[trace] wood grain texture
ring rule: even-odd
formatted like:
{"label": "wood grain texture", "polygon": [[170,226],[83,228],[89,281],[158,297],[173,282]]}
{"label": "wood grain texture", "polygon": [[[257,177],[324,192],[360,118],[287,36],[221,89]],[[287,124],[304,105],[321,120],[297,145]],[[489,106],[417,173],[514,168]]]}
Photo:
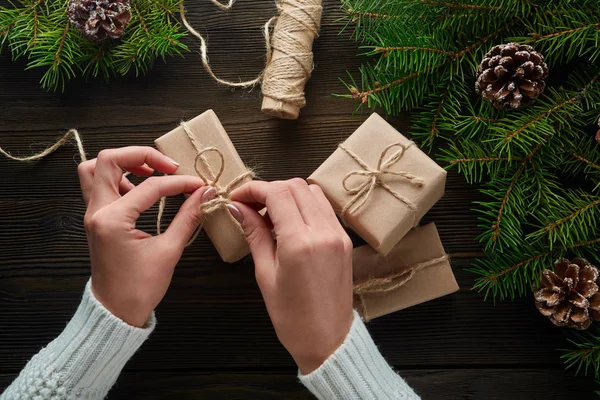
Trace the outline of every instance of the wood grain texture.
{"label": "wood grain texture", "polygon": [[[175,127],[181,119],[188,119],[210,108],[217,112],[243,159],[266,180],[306,177],[363,121],[361,114],[351,117],[354,103],[331,95],[346,92],[338,78],[357,71],[360,62],[358,45],[349,39],[349,32],[338,35],[343,26],[338,0],[326,0],[322,36],[315,43],[315,70],[307,88],[308,104],[298,121],[279,121],[260,113],[260,91],[234,90],[215,84],[202,69],[196,41],[187,40],[194,52],[157,64],[148,76],[119,78],[107,84],[99,80],[70,82],[64,95],[39,90],[40,71],[23,71],[24,61],[10,62],[7,52],[0,54],[0,147],[24,156],[44,147],[69,128],[79,128],[90,157],[102,149],[130,145],[151,145],[154,139]],[[529,298],[494,305],[470,289],[474,276],[465,270],[481,250],[476,238],[481,231],[471,202],[478,198],[477,187],[467,185],[457,173],[449,173],[446,196],[424,219],[436,223],[462,289],[458,294],[417,306],[371,322],[370,329],[383,354],[426,399],[591,399],[591,380],[571,378],[571,373],[562,371],[557,349],[567,346],[563,333],[538,314]],[[297,383],[293,361],[277,341],[254,280],[250,258],[233,265],[223,264],[205,236],[186,251],[177,269],[171,289],[157,311],[159,322],[156,332],[129,363],[110,399],[204,399],[307,399],[311,396]],[[23,164],[0,159],[0,374],[0,389],[6,386],[29,358],[63,329],[77,305],[89,273],[89,260],[82,220],[85,209],[79,190],[75,147],[66,147],[36,164]],[[264,60],[261,26],[274,12],[273,1],[239,0],[230,13],[219,12],[208,0],[188,3],[189,19],[209,39],[209,56],[216,73],[226,79],[249,79],[261,70]],[[152,232],[156,209],[144,214],[138,226]],[[390,119],[401,132],[408,130],[408,116]],[[172,217],[182,199],[171,199],[167,214]]]}

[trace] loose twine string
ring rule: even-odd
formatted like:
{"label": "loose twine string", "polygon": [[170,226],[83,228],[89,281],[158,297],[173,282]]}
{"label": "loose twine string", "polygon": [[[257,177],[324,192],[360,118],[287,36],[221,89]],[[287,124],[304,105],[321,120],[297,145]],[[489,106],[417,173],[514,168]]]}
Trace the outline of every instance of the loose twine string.
{"label": "loose twine string", "polygon": [[[219,83],[227,86],[245,88],[254,86],[262,81],[262,91],[264,95],[278,101],[290,103],[301,108],[306,104],[304,92],[304,87],[312,72],[313,68],[312,40],[316,39],[319,35],[321,21],[322,7],[319,0],[277,0],[276,5],[280,17],[272,17],[263,27],[263,34],[265,39],[266,55],[265,69],[254,79],[236,82],[223,79],[216,76],[210,65],[207,53],[207,43],[204,37],[192,27],[186,18],[184,4],[180,3],[180,15],[183,23],[190,33],[201,41],[200,50],[203,66],[212,78]],[[312,37],[310,42],[303,42],[294,34],[299,32],[309,32]],[[225,5],[215,0],[210,0],[221,9],[228,10],[232,8],[234,0]],[[275,51],[280,52],[283,56],[272,59]],[[276,21],[277,24],[271,36],[271,27]]]}
{"label": "loose twine string", "polygon": [[[233,190],[243,183],[249,178],[254,178],[255,174],[252,170],[248,170],[234,178],[225,186],[220,186],[220,180],[225,170],[225,158],[222,152],[216,147],[204,147],[186,122],[181,122],[180,126],[182,127],[194,147],[198,152],[194,162],[194,168],[196,173],[206,184],[215,188],[216,190],[215,198],[202,204],[200,208],[203,220],[208,216],[219,210],[224,209],[231,203],[230,195]],[[166,205],[166,196],[160,199],[157,220],[157,234],[161,234],[162,230],[162,219]],[[219,158],[220,162],[218,171],[215,173],[205,156],[210,153],[215,153]],[[197,238],[202,228],[202,223],[186,245],[186,247],[192,244]],[[242,236],[244,233],[239,223],[234,220]],[[202,171],[202,167],[206,172]]]}
{"label": "loose twine string", "polygon": [[15,161],[26,162],[30,162],[39,160],[43,158],[52,153],[64,145],[70,141],[68,140],[74,139],[76,142],[81,162],[87,161],[87,159],[82,140],[80,135],[76,129],[71,129],[60,138],[57,142],[45,149],[39,153],[30,156],[24,157],[17,157],[12,155],[1,148],[0,149],[0,154],[2,154],[8,158]]}
{"label": "loose twine string", "polygon": [[[399,162],[409,148],[415,144],[411,141],[406,145],[399,143],[394,143],[386,147],[381,153],[377,164],[377,168],[372,168],[355,153],[342,144],[338,147],[348,154],[363,169],[352,171],[346,174],[342,182],[343,187],[349,194],[353,196],[349,202],[344,206],[341,212],[342,221],[347,225],[345,219],[346,215],[350,214],[354,214],[364,206],[377,187],[381,187],[407,206],[412,211],[417,210],[417,206],[409,199],[403,196],[387,184],[383,179],[387,175],[398,176],[406,179],[413,186],[420,187],[424,184],[423,179],[405,171],[394,171],[391,169],[395,164]],[[362,183],[353,187],[348,187],[348,180],[355,176],[368,178]],[[386,159],[388,152],[395,147],[399,149]]]}
{"label": "loose twine string", "polygon": [[364,296],[369,294],[382,293],[387,293],[400,288],[413,278],[416,273],[424,269],[448,260],[450,256],[446,255],[413,265],[407,270],[384,277],[377,277],[353,284],[353,292],[358,304],[360,314],[365,322],[370,320]]}

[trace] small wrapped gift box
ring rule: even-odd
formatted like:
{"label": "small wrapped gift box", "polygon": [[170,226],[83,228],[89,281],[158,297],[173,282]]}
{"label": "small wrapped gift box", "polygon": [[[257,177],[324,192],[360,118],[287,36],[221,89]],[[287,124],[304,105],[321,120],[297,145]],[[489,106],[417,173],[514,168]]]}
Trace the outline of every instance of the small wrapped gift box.
{"label": "small wrapped gift box", "polygon": [[402,135],[377,114],[373,114],[308,178],[309,182],[320,186],[342,220],[368,243],[381,254],[386,255],[411,228],[417,225],[419,221],[426,213],[443,195],[445,186],[446,172],[417,147],[414,143]]}
{"label": "small wrapped gift box", "polygon": [[[180,166],[176,174],[185,175],[198,175],[210,181],[220,192],[234,181],[241,184],[252,179],[251,174],[241,159],[214,111],[209,110],[185,123],[163,136],[155,140],[156,147],[164,154],[178,162]],[[206,215],[203,223],[203,227],[219,254],[225,262],[236,262],[250,253],[242,228],[225,207],[221,207]]]}
{"label": "small wrapped gift box", "polygon": [[431,223],[412,230],[397,244],[387,256],[383,256],[368,245],[362,246],[354,249],[353,256],[354,305],[362,317],[366,321],[456,292],[459,288],[451,268],[448,257],[444,250],[435,225]]}

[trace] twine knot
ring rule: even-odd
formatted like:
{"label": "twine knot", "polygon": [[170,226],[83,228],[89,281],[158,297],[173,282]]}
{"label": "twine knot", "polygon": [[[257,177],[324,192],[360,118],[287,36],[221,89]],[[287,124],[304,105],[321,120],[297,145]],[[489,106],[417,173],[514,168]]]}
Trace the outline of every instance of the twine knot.
{"label": "twine knot", "polygon": [[[406,152],[415,143],[411,141],[406,145],[399,143],[394,143],[386,147],[380,155],[376,168],[372,168],[355,153],[343,145],[339,145],[339,148],[346,152],[362,169],[352,171],[346,174],[342,182],[344,189],[353,197],[343,208],[341,214],[343,220],[348,213],[353,214],[360,210],[365,204],[377,187],[381,187],[413,211],[417,209],[416,204],[409,199],[403,196],[387,184],[384,178],[387,176],[398,176],[404,178],[411,184],[416,187],[421,187],[424,183],[423,179],[405,171],[393,171],[392,167],[400,161]],[[349,186],[349,180],[353,177],[364,177],[364,181],[353,186]],[[387,158],[388,152],[395,148],[399,148]]]}

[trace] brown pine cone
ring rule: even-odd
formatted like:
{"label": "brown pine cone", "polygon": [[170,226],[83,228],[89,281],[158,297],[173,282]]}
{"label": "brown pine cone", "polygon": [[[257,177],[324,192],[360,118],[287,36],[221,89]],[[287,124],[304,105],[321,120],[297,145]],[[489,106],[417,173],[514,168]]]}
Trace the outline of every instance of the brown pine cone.
{"label": "brown pine cone", "polygon": [[131,19],[130,6],[129,0],[70,0],[68,7],[68,14],[71,24],[77,28],[86,38],[93,40],[103,40],[109,37],[115,39],[121,37],[124,33],[126,27]]}
{"label": "brown pine cone", "polygon": [[555,264],[554,270],[544,270],[540,288],[535,291],[534,296],[537,309],[557,326],[565,326],[581,330],[585,330],[590,326],[591,322],[600,320],[600,297],[599,288],[600,282],[599,278],[600,274],[598,269],[583,258],[574,258],[571,262],[567,259],[558,260]]}
{"label": "brown pine cone", "polygon": [[475,88],[477,93],[490,102],[498,109],[508,108],[517,108],[530,103],[540,95],[546,89],[544,80],[548,75],[548,68],[542,55],[531,46],[514,43],[496,45],[486,54],[477,71]]}

